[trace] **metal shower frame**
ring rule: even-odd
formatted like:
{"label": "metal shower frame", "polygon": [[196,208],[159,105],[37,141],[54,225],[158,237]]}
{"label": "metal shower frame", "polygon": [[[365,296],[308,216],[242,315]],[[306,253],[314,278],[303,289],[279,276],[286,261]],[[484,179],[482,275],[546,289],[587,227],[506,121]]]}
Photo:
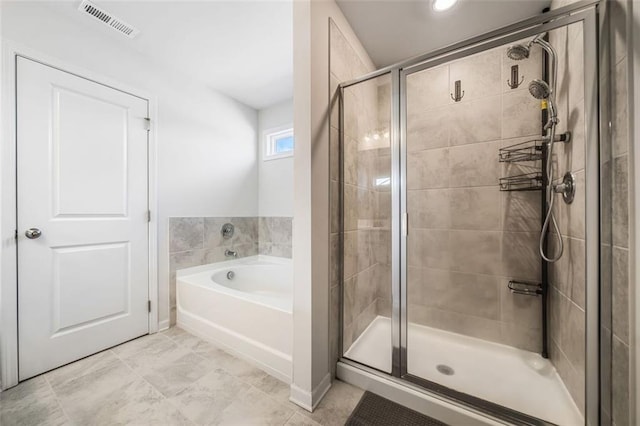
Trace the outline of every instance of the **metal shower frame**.
{"label": "metal shower frame", "polygon": [[[586,319],[585,404],[585,424],[597,425],[600,417],[600,348],[600,241],[600,146],[609,143],[608,123],[610,106],[598,100],[608,92],[608,25],[606,17],[606,1],[585,0],[434,51],[384,68],[339,85],[340,95],[340,181],[344,183],[344,90],[348,87],[386,75],[391,76],[391,126],[390,130],[391,152],[391,244],[392,256],[391,279],[392,301],[392,378],[419,385],[423,392],[496,418],[522,424],[543,425],[547,422],[473,396],[467,395],[412,375],[407,372],[407,213],[407,191],[406,168],[407,164],[406,127],[407,118],[406,103],[406,79],[408,75],[454,60],[579,22],[583,22],[585,103],[585,269],[586,289],[585,315]],[[389,379],[389,374],[344,357],[343,339],[344,315],[344,278],[342,271],[344,256],[344,185],[341,184],[339,203],[340,209],[340,279],[342,283],[339,336],[340,350],[340,362]]]}

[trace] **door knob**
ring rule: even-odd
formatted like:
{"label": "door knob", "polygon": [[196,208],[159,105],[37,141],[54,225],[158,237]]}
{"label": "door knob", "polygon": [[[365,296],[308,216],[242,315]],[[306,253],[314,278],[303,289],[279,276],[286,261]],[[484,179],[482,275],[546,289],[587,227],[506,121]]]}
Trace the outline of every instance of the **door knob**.
{"label": "door knob", "polygon": [[37,228],[30,228],[25,231],[25,236],[30,239],[35,239],[39,238],[42,234],[41,230]]}

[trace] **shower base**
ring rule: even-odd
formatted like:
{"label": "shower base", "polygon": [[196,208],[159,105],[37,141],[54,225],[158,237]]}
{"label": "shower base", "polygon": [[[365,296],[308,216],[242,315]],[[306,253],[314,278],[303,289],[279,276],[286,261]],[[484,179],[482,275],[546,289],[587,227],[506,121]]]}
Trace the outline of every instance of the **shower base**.
{"label": "shower base", "polygon": [[[495,343],[410,323],[407,338],[408,370],[410,374],[439,384],[463,393],[474,396],[559,425],[584,425],[584,420],[552,364],[538,354]],[[389,318],[378,316],[345,353],[345,357],[386,372],[391,370],[391,323]]]}

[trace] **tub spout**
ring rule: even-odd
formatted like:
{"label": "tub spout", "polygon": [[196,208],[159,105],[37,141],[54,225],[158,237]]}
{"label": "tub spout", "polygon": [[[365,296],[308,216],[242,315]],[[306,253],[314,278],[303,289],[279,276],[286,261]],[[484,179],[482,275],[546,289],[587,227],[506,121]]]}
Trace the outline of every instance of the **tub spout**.
{"label": "tub spout", "polygon": [[225,256],[228,257],[232,257],[237,258],[238,254],[237,251],[227,249],[225,252]]}

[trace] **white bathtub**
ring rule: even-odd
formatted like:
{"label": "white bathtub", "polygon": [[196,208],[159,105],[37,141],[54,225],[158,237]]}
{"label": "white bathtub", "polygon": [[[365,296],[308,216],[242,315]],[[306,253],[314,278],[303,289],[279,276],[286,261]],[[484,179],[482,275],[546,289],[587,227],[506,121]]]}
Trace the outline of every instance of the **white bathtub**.
{"label": "white bathtub", "polygon": [[[177,271],[177,326],[211,342],[236,355],[253,363],[270,374],[290,384],[291,379],[292,332],[292,297],[293,281],[291,259],[264,256],[255,256],[190,268]],[[226,277],[231,270],[235,274],[231,280]]]}

